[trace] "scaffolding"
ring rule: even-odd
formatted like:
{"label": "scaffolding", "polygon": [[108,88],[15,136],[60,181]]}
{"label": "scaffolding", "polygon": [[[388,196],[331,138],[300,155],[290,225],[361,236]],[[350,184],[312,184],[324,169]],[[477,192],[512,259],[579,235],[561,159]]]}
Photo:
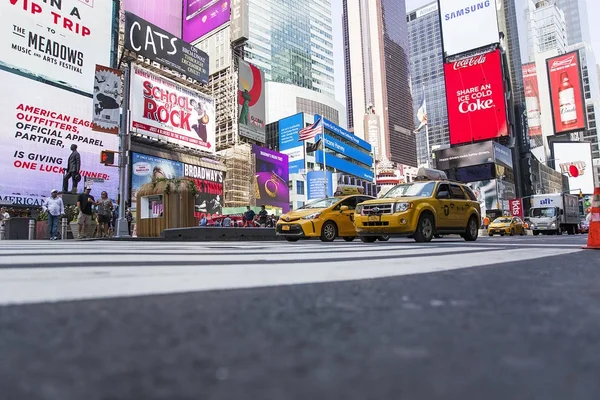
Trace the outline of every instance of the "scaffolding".
{"label": "scaffolding", "polygon": [[240,207],[249,205],[254,206],[256,202],[256,197],[254,189],[255,181],[255,163],[251,145],[243,143],[232,146],[221,152],[227,169],[224,185],[224,198],[226,207]]}

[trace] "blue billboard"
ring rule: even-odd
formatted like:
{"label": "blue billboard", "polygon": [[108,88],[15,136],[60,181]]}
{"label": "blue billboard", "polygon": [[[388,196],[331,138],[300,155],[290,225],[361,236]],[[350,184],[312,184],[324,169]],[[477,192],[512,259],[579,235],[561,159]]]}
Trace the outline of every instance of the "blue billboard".
{"label": "blue billboard", "polygon": [[[359,138],[355,135],[335,124],[327,119],[323,118],[323,122],[325,130],[329,132],[339,136],[360,147],[370,152],[372,151],[372,146],[367,142]],[[315,121],[321,116],[315,115]]]}
{"label": "blue billboard", "polygon": [[372,167],[373,159],[369,153],[365,153],[328,135],[325,135],[325,141],[326,147],[331,149],[363,164],[365,164],[369,167]]}
{"label": "blue billboard", "polygon": [[311,171],[307,173],[307,197],[308,201],[316,200],[321,199],[327,197],[331,197],[333,194],[333,176],[332,172],[328,171]]}
{"label": "blue billboard", "polygon": [[279,151],[288,156],[289,164],[289,173],[292,174],[299,173],[301,169],[304,169],[304,143],[299,141],[299,132],[304,126],[304,122],[303,113],[299,113],[289,117],[279,120]]}
{"label": "blue billboard", "polygon": [[[335,156],[334,154],[328,153],[326,155],[326,166],[334,168],[347,174],[352,175],[365,180],[374,181],[374,176],[372,170],[364,168],[345,160]],[[315,159],[316,163],[323,164],[323,151],[319,151],[315,153]]]}

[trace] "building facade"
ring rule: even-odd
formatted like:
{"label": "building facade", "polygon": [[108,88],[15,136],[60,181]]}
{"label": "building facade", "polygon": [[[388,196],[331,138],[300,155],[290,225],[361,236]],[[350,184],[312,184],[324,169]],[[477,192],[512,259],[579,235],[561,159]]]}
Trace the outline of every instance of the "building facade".
{"label": "building facade", "polygon": [[412,107],[405,106],[413,103],[410,88],[408,30],[405,5],[405,1],[387,0],[343,0],[343,23],[346,81],[346,92],[349,129],[359,137],[366,140],[373,145],[376,160],[388,159],[395,163],[412,166],[417,166],[416,143]]}
{"label": "building facade", "polygon": [[555,5],[547,1],[535,1],[528,0],[528,5],[525,11],[525,17],[527,32],[527,44],[530,61],[535,61],[535,55],[541,53],[545,53],[549,51],[557,50],[559,54],[563,54],[568,43],[567,38],[567,27],[564,12]]}
{"label": "building facade", "polygon": [[[413,111],[415,116],[424,98],[426,102],[428,127],[416,133],[417,155],[419,166],[427,163],[431,155],[431,148],[449,145],[448,115],[446,102],[441,33],[437,2],[433,2],[407,14],[410,44],[410,65],[413,99]],[[427,134],[429,139],[427,144]],[[429,145],[429,155],[427,149]]]}
{"label": "building facade", "polygon": [[591,43],[591,40],[589,28],[589,21],[587,11],[587,4],[586,0],[554,0],[555,5],[564,13],[566,22],[568,43],[570,45],[582,42]]}

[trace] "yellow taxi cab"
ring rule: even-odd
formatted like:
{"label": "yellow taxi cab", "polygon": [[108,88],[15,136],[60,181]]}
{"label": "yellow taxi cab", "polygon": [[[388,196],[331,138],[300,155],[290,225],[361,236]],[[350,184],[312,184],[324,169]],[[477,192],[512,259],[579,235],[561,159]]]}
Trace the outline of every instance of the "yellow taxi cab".
{"label": "yellow taxi cab", "polygon": [[364,242],[374,242],[379,235],[387,235],[393,237],[410,237],[419,242],[430,242],[434,236],[446,234],[459,234],[467,241],[475,241],[478,237],[481,219],[480,214],[480,205],[471,189],[465,184],[448,180],[446,174],[442,171],[425,168],[420,168],[414,182],[397,185],[388,191],[382,198],[361,203],[356,207],[354,220],[359,238]]}
{"label": "yellow taxi cab", "polygon": [[494,234],[498,234],[502,236],[508,235],[513,236],[516,234],[518,234],[522,236],[526,234],[526,230],[524,222],[518,217],[500,217],[496,219],[489,225],[488,230],[488,236],[494,236]]}
{"label": "yellow taxi cab", "polygon": [[300,239],[319,238],[324,242],[331,242],[340,237],[347,241],[351,241],[355,239],[357,235],[355,227],[353,223],[354,210],[358,204],[374,197],[361,194],[350,195],[329,197],[314,201],[298,209],[285,214],[280,217],[276,227],[276,234],[284,238],[290,242],[295,242]]}

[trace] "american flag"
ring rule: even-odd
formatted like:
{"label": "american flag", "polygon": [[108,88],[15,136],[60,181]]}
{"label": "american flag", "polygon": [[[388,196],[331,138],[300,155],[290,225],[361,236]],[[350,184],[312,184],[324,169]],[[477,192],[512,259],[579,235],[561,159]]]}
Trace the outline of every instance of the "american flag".
{"label": "american flag", "polygon": [[322,117],[319,117],[312,125],[302,129],[299,132],[299,141],[305,141],[311,139],[315,137],[323,132],[322,119]]}

